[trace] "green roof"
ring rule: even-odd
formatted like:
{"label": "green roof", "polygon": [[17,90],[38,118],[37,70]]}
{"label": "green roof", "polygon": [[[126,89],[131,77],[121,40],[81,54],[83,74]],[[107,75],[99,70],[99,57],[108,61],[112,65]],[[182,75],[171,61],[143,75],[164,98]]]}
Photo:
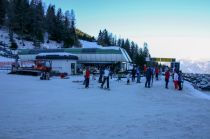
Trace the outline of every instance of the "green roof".
{"label": "green roof", "polygon": [[18,54],[21,55],[35,55],[41,53],[50,53],[61,52],[65,52],[73,54],[120,54],[122,53],[120,49],[108,49],[92,48],[65,48],[61,49],[45,49],[47,50],[41,49],[19,49]]}

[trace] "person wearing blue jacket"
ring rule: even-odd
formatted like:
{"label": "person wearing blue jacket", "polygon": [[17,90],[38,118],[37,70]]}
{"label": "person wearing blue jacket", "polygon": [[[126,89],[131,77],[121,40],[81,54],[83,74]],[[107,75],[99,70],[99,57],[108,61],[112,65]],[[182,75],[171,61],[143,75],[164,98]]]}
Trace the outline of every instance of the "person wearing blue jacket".
{"label": "person wearing blue jacket", "polygon": [[148,88],[146,87],[150,88],[150,84],[152,76],[152,71],[150,67],[148,67],[145,74],[146,78],[145,87]]}
{"label": "person wearing blue jacket", "polygon": [[179,90],[182,90],[183,86],[182,87],[183,80],[182,71],[179,71],[178,76],[178,84]]}

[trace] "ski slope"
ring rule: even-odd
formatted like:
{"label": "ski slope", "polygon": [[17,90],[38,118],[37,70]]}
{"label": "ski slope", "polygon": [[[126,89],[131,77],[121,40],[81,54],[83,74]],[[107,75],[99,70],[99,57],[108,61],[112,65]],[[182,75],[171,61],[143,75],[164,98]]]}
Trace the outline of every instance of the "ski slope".
{"label": "ski slope", "polygon": [[84,89],[82,82],[83,76],[73,76],[68,79],[61,79],[55,77],[48,81],[41,81],[38,77],[34,77],[13,75],[8,75],[4,73],[0,73],[0,138],[3,139],[146,139],[166,139],[173,138],[190,139],[195,138],[210,139],[210,97],[194,90],[188,83],[185,84],[183,92],[174,90],[171,82],[168,90],[165,89],[163,80],[154,82],[153,87],[149,89],[144,87],[143,83],[138,84],[134,83],[130,85],[126,85],[126,81],[117,82],[115,78],[110,81],[111,92],[99,88],[97,81],[90,80],[90,89]]}

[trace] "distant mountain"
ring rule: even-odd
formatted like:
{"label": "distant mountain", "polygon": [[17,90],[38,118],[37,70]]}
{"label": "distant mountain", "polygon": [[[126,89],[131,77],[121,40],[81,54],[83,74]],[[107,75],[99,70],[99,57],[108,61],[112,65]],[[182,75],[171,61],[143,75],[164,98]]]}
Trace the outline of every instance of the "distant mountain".
{"label": "distant mountain", "polygon": [[199,73],[206,74],[210,74],[210,60],[185,60],[187,59],[183,60],[184,59],[180,60],[181,68],[182,71],[186,73]]}

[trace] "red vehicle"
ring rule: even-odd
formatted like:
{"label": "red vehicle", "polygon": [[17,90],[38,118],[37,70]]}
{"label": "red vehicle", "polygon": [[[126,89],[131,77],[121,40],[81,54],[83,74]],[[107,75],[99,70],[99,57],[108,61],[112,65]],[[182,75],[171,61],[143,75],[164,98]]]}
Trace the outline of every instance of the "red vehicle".
{"label": "red vehicle", "polygon": [[51,67],[51,61],[41,60],[37,60],[36,63],[35,69],[38,70],[45,72],[50,72],[52,68]]}

